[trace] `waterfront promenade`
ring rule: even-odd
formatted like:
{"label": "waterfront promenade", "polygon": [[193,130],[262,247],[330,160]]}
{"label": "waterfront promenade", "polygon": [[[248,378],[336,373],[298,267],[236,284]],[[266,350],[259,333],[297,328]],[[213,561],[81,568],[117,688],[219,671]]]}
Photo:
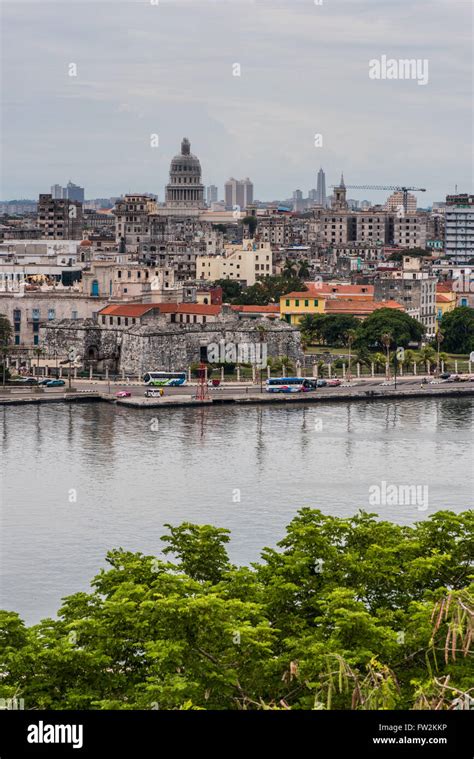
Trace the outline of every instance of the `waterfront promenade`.
{"label": "waterfront promenade", "polygon": [[[323,401],[339,402],[366,401],[391,398],[395,399],[450,396],[465,397],[474,395],[474,382],[451,383],[431,382],[422,383],[421,378],[410,377],[402,380],[397,380],[397,387],[392,380],[388,383],[382,380],[361,380],[343,384],[338,387],[324,387],[308,393],[267,393],[264,386],[247,383],[229,383],[217,388],[208,388],[207,398],[200,400],[196,398],[197,387],[195,383],[175,388],[166,388],[164,396],[160,398],[145,398],[143,384],[135,383],[119,383],[110,385],[104,382],[75,381],[71,392],[64,388],[53,388],[49,389],[35,388],[0,388],[0,405],[14,405],[68,402],[107,402],[131,408],[171,408],[175,407],[232,404],[240,405],[259,404],[317,403]],[[116,394],[121,391],[130,392],[130,397],[117,398]]]}

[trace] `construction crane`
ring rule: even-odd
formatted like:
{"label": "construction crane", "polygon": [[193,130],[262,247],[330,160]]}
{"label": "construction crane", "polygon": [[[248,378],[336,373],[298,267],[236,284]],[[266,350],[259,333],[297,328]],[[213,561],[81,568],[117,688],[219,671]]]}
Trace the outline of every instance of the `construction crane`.
{"label": "construction crane", "polygon": [[[421,188],[398,186],[363,185],[343,185],[348,189],[378,190],[379,191],[398,191],[403,193],[403,204],[404,212],[406,213],[408,209],[408,191],[417,192],[424,192],[427,190],[425,188]],[[342,185],[331,185],[334,188]]]}

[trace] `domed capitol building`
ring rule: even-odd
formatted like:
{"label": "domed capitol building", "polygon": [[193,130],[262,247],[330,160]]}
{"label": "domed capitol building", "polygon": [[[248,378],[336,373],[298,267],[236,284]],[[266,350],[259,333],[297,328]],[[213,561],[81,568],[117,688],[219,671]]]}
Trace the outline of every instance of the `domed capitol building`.
{"label": "domed capitol building", "polygon": [[190,152],[190,142],[187,138],[183,138],[181,145],[181,153],[175,156],[171,161],[169,182],[166,187],[165,206],[168,209],[205,209],[204,194],[204,187],[201,183],[201,167],[199,159]]}

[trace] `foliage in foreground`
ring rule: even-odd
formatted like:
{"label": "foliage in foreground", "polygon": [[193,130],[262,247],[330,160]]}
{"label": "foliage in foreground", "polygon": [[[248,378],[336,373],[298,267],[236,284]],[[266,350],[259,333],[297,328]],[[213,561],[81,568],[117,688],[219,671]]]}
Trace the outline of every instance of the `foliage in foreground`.
{"label": "foliage in foreground", "polygon": [[291,522],[278,550],[264,549],[261,562],[246,568],[230,564],[226,549],[228,530],[185,523],[167,529],[165,555],[173,554],[176,563],[118,549],[107,554],[108,569],[95,576],[92,593],[80,592],[65,599],[57,620],[47,619],[28,629],[15,612],[0,611],[0,698],[24,698],[25,708],[68,709],[345,709],[464,708],[473,703],[473,669],[469,651],[473,632],[472,595],[473,514],[442,511],[412,526],[400,526],[363,512],[351,518],[336,518],[304,507]]}

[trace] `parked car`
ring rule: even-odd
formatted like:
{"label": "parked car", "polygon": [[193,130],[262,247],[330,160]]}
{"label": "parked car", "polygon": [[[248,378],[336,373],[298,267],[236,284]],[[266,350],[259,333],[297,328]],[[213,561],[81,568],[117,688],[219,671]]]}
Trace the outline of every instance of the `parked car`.
{"label": "parked car", "polygon": [[41,380],[39,380],[37,384],[41,386],[46,386],[51,380],[51,378],[45,378]]}
{"label": "parked car", "polygon": [[326,383],[328,387],[329,386],[332,387],[336,387],[341,385],[341,380],[336,378],[332,379],[328,379]]}
{"label": "parked car", "polygon": [[449,372],[443,372],[442,374],[441,372],[440,378],[444,380],[449,379],[451,377],[451,373]]}
{"label": "parked car", "polygon": [[55,379],[51,380],[46,381],[46,387],[61,387],[65,385],[65,381],[60,379]]}
{"label": "parked car", "polygon": [[318,388],[319,387],[324,387],[329,383],[324,379],[318,379],[316,384]]}
{"label": "parked car", "polygon": [[9,380],[8,384],[19,385],[19,386],[30,385],[37,385],[38,383],[37,379],[34,377],[23,377],[19,378],[14,378],[10,380]]}
{"label": "parked car", "polygon": [[131,397],[131,392],[129,391],[120,391],[116,393],[116,397],[119,398],[124,398]]}
{"label": "parked car", "polygon": [[145,392],[145,397],[161,397],[164,393],[164,392],[163,388],[148,388]]}

